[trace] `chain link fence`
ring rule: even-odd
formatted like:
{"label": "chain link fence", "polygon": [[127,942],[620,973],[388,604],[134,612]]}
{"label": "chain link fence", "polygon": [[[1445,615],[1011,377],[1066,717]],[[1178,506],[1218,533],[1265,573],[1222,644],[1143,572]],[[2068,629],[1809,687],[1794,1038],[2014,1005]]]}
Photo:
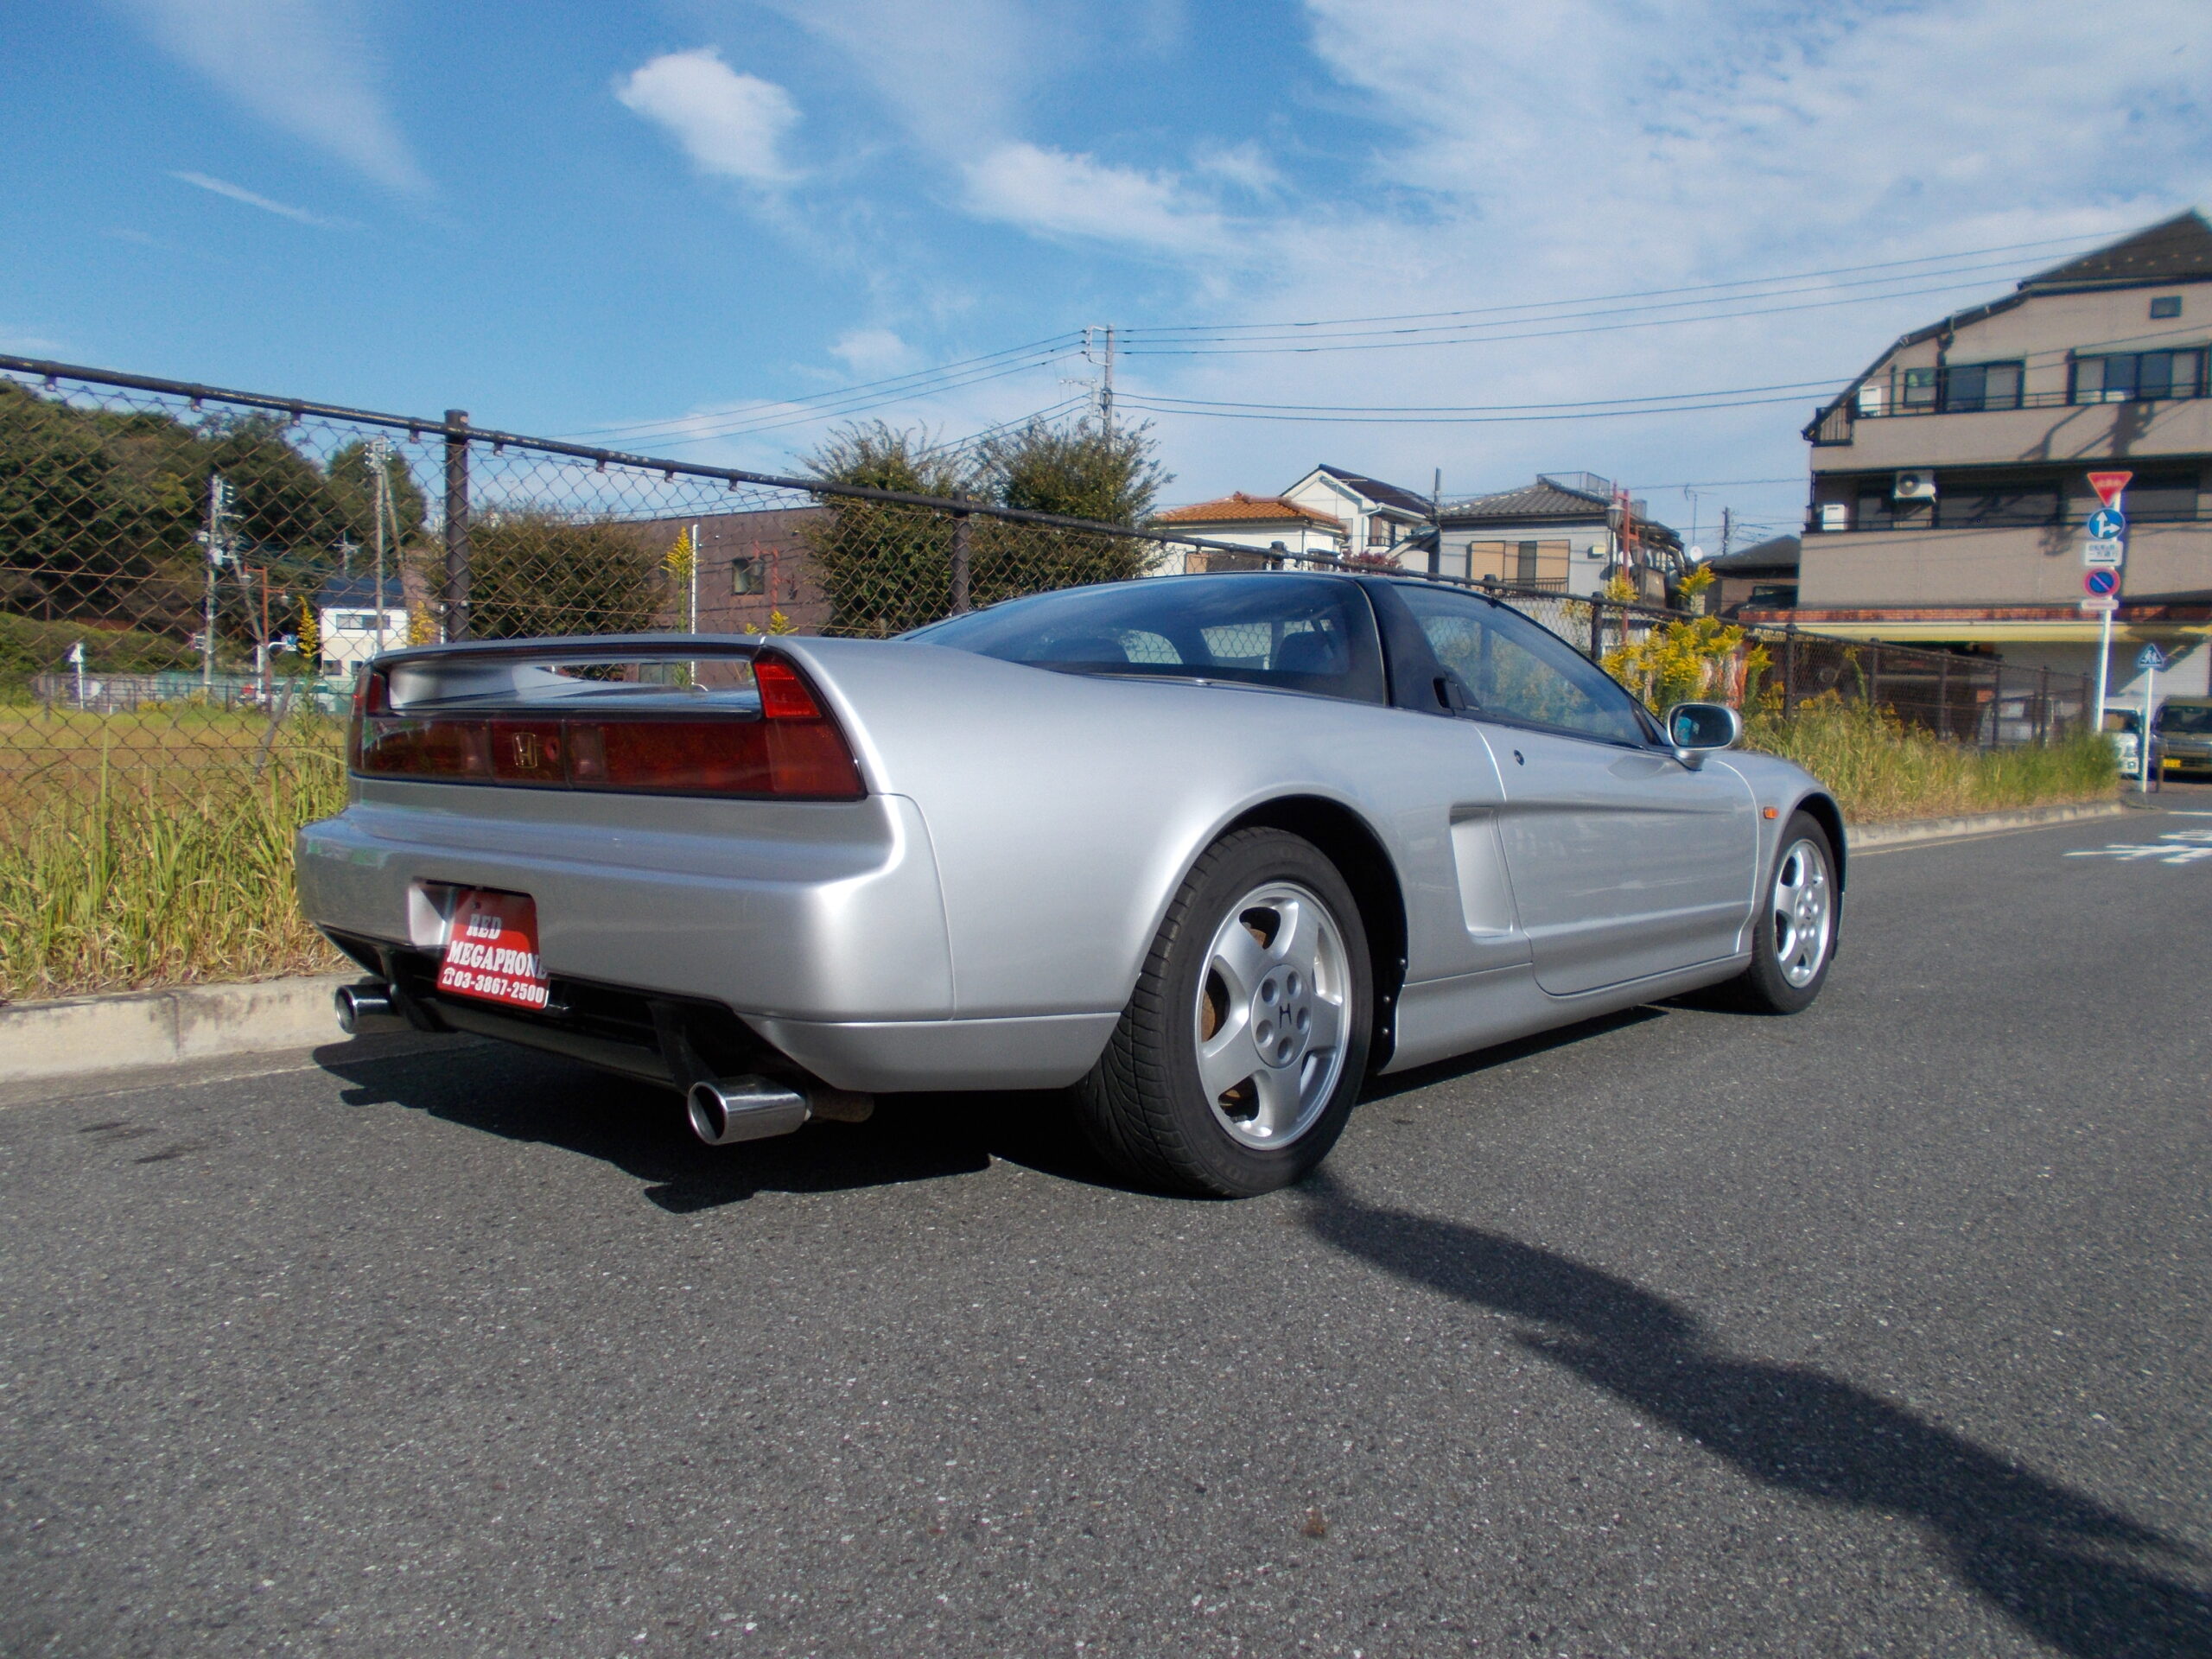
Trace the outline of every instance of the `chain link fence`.
{"label": "chain link fence", "polygon": [[[0,823],[22,824],[45,805],[112,790],[200,789],[270,774],[335,785],[353,672],[378,651],[412,642],[651,631],[893,635],[951,612],[1077,583],[1228,568],[1328,568],[1334,563],[1014,511],[982,502],[914,497],[639,456],[474,429],[460,410],[435,420],[391,416],[10,358],[0,363]],[[1982,746],[2040,741],[2079,728],[2088,715],[2084,683],[1951,654],[1839,640],[1792,630],[1752,629],[1697,690],[1737,701],[1763,696],[1785,711],[1821,694],[1885,706],[1907,722]],[[1651,607],[1503,587],[1491,589],[1654,695],[1664,679],[1640,662],[1651,640],[1691,619]]]}

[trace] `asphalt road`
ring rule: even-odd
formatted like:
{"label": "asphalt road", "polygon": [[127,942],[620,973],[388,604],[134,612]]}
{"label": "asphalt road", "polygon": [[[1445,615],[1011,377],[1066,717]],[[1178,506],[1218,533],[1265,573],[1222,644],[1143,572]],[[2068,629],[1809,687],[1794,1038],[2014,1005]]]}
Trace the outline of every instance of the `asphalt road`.
{"label": "asphalt road", "polygon": [[1241,1205],[1165,1200],[1092,1179],[1033,1103],[901,1102],[872,1122],[718,1153],[690,1141],[671,1098],[489,1047],[381,1060],[323,1050],[319,1068],[14,1105],[0,1119],[0,1649],[32,1654],[2013,1655],[2212,1655],[2212,1446],[2207,1438],[2212,799],[2197,810],[1870,854],[1853,868],[1844,953],[1817,1008],[1789,1021],[1656,1007],[1396,1083],[1363,1107],[1322,1179]]}

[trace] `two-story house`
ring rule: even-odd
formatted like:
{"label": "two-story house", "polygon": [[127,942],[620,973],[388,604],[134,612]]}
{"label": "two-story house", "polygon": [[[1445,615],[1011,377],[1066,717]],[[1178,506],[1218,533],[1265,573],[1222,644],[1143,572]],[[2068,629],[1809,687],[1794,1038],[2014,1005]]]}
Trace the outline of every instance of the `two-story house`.
{"label": "two-story house", "polygon": [[1155,524],[1205,538],[1296,556],[1312,554],[1339,558],[1357,555],[1380,561],[1402,562],[1429,521],[1430,503],[1412,491],[1334,466],[1319,465],[1277,496],[1254,496],[1240,492],[1224,498],[1170,509],[1155,516]]}
{"label": "two-story house", "polygon": [[2179,660],[2159,686],[2176,694],[2204,692],[2212,603],[2212,226],[2192,211],[2022,281],[2012,294],[1956,313],[1901,337],[1805,429],[1810,448],[1810,495],[1794,620],[1826,632],[1967,649],[2018,664],[2093,675],[2101,619],[2083,610],[2085,523],[2100,505],[2090,473],[2132,473],[2120,504],[2128,524],[2109,672],[2115,696],[2131,690],[2141,642],[2154,639]]}
{"label": "two-story house", "polygon": [[1530,485],[1447,504],[1440,512],[1438,545],[1428,568],[1437,574],[1538,588],[1582,598],[1599,594],[1613,575],[1623,575],[1649,602],[1663,602],[1669,579],[1682,569],[1682,540],[1675,531],[1645,516],[1642,501],[1633,501],[1607,480],[1586,473],[1541,475]]}
{"label": "two-story house", "polygon": [[1372,558],[1392,558],[1402,563],[1408,547],[1430,521],[1432,502],[1405,488],[1332,466],[1320,464],[1281,494],[1281,500],[1335,518],[1344,526],[1346,550]]}

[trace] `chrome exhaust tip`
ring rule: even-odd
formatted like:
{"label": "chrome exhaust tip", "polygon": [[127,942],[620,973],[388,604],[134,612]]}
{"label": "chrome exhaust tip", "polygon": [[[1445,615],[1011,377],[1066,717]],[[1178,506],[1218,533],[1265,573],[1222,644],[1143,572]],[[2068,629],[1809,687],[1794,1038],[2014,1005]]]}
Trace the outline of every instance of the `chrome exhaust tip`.
{"label": "chrome exhaust tip", "polygon": [[690,1123],[699,1140],[709,1146],[721,1146],[790,1134],[803,1127],[811,1116],[805,1096],[763,1077],[748,1076],[731,1078],[700,1081],[688,1092],[687,1105]]}
{"label": "chrome exhaust tip", "polygon": [[367,980],[335,990],[334,1000],[337,1020],[341,1031],[349,1036],[406,1029],[409,1023],[392,1001],[390,986],[384,982]]}

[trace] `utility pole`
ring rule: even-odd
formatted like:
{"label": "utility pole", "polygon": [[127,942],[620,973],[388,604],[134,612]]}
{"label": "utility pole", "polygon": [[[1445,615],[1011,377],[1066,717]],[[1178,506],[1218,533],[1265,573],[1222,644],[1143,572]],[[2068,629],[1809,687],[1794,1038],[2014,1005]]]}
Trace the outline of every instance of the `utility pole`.
{"label": "utility pole", "polygon": [[369,442],[367,456],[373,469],[372,512],[374,521],[374,599],[376,620],[376,653],[381,655],[386,646],[385,576],[386,521],[390,496],[388,467],[392,449],[389,439],[379,435]]}
{"label": "utility pole", "polygon": [[1720,556],[1725,558],[1729,555],[1732,530],[1732,514],[1731,507],[1724,506],[1721,514],[1720,543]]}
{"label": "utility pole", "polygon": [[[1095,391],[1095,406],[1103,429],[1109,437],[1112,430],[1114,395],[1115,327],[1111,325],[1090,325],[1084,328],[1084,355],[1101,371]],[[1094,338],[1101,342],[1100,355],[1092,356]]]}
{"label": "utility pole", "polygon": [[227,525],[234,497],[232,486],[219,474],[211,474],[204,539],[207,557],[207,575],[203,612],[202,659],[202,696],[212,700],[219,594],[218,582],[220,567],[226,555],[228,533]]}

